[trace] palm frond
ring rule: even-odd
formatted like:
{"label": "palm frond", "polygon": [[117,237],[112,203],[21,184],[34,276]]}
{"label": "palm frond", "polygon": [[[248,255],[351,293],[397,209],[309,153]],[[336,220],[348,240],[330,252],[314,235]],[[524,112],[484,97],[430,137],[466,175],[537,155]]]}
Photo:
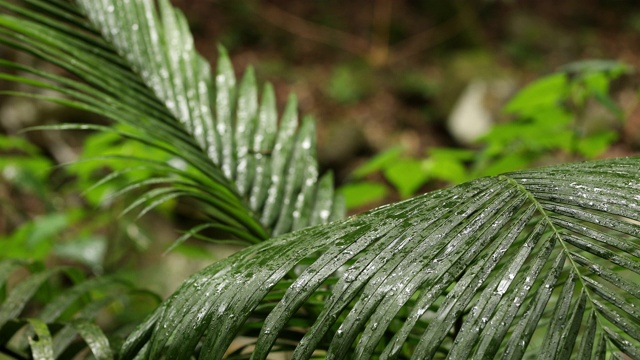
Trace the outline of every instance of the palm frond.
{"label": "palm frond", "polygon": [[[143,164],[158,170],[158,177],[129,184],[122,193],[152,184],[171,183],[171,187],[150,189],[133,204],[149,207],[176,196],[195,197],[216,225],[241,239],[260,242],[192,276],[129,336],[118,355],[123,358],[199,358],[246,357],[242,349],[228,350],[237,337],[249,338],[253,358],[264,358],[276,351],[291,351],[294,358],[448,358],[597,357],[640,358],[640,287],[637,280],[640,273],[640,159],[630,158],[558,166],[485,178],[372,211],[339,222],[317,226],[342,215],[342,203],[335,198],[330,174],[318,180],[313,122],[306,117],[299,126],[295,101],[291,99],[278,125],[273,90],[267,84],[259,101],[254,73],[249,69],[238,86],[228,57],[222,49],[214,82],[205,63],[196,53],[184,17],[164,0],[116,0],[0,0],[0,42],[44,59],[74,75],[66,77],[2,59],[2,65],[18,72],[1,74],[2,78],[59,92],[63,97],[36,96],[103,115],[124,124],[123,135],[167,152],[189,164],[185,169],[148,159]],[[30,350],[34,357],[74,356],[76,333],[86,340],[98,358],[111,356],[103,334],[86,320],[112,298],[93,298],[90,293],[105,279],[82,282],[53,300],[35,315],[24,313],[25,306],[45,281],[63,269],[36,272],[12,289],[6,282],[18,262],[1,262],[0,287],[11,290],[0,304],[0,346],[22,354]],[[25,342],[24,331],[38,335]],[[194,233],[210,225],[196,226]]]}
{"label": "palm frond", "polygon": [[141,350],[146,356],[176,358],[188,356],[198,347],[201,358],[220,359],[237,336],[255,338],[253,358],[262,359],[275,349],[289,349],[295,358],[305,359],[318,354],[334,359],[352,358],[478,358],[538,356],[548,359],[580,354],[586,357],[604,352],[638,358],[640,345],[640,288],[637,284],[640,273],[640,170],[638,157],[542,168],[485,178],[382,208],[332,224],[306,229],[253,246],[192,276],[129,338],[122,354],[131,358]]}
{"label": "palm frond", "polygon": [[[107,277],[88,279],[77,269],[65,267],[59,267],[43,270],[42,264],[25,262],[17,260],[1,260],[0,265],[0,287],[2,291],[0,300],[0,353],[17,358],[29,358],[29,354],[36,359],[71,358],[86,348],[90,349],[96,359],[111,359],[115,356],[111,345],[122,337],[122,332],[130,331],[130,325],[124,324],[120,335],[115,332],[111,342],[107,336],[95,323],[97,316],[106,309],[115,304],[127,308],[133,301],[141,302],[142,297],[158,302],[158,297],[148,292],[135,290],[130,284]],[[61,275],[75,284],[60,291],[55,291]],[[38,308],[33,306],[39,302],[37,298],[47,298],[42,307]],[[50,295],[44,296],[37,296],[43,292]],[[29,275],[24,277],[25,270],[29,271]],[[12,285],[18,278],[19,284]]]}
{"label": "palm frond", "polygon": [[173,197],[189,196],[199,200],[206,215],[228,227],[241,239],[253,242],[296,229],[327,222],[344,216],[342,200],[334,195],[331,174],[319,179],[315,151],[315,132],[313,121],[306,118],[299,127],[295,98],[291,98],[279,125],[273,88],[266,84],[259,102],[256,80],[252,69],[247,70],[239,85],[226,52],[221,47],[214,87],[209,64],[197,53],[184,16],[166,1],[138,0],[132,1],[0,0],[0,43],[31,54],[60,67],[74,77],[66,77],[6,60],[0,61],[5,70],[1,78],[59,92],[63,97],[23,94],[46,99],[101,115],[126,125],[121,132],[123,136],[163,150],[184,161],[189,166],[186,171],[168,165],[158,174],[160,178],[174,177],[181,190],[170,194],[157,191],[145,194],[146,204],[156,205]]}

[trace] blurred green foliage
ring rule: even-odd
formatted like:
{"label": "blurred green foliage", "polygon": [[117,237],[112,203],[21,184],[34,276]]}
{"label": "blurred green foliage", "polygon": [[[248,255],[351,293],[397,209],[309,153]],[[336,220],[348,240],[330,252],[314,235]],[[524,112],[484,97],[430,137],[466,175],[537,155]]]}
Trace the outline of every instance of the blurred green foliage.
{"label": "blurred green foliage", "polygon": [[340,190],[344,196],[347,208],[352,209],[358,208],[372,202],[379,202],[383,200],[388,193],[388,188],[384,185],[380,183],[371,181],[360,181],[342,186]]}
{"label": "blurred green foliage", "polygon": [[[32,192],[42,197],[47,193],[47,178],[49,177],[53,164],[49,159],[42,155],[39,149],[34,145],[22,138],[18,137],[10,137],[0,134],[0,168],[3,179],[15,186],[20,190],[28,192]],[[1,199],[3,207],[11,207],[12,204],[6,203],[7,199]]]}
{"label": "blurred green foliage", "polygon": [[[511,121],[495,124],[488,133],[478,140],[479,149],[443,148],[428,148],[425,158],[408,156],[402,148],[395,147],[381,153],[358,168],[350,176],[354,180],[343,188],[348,208],[355,209],[367,205],[381,203],[386,196],[395,193],[401,198],[412,197],[429,182],[438,181],[447,184],[458,184],[475,178],[528,168],[544,163],[556,162],[560,159],[567,160],[593,159],[604,153],[617,138],[617,129],[604,126],[592,126],[587,123],[585,111],[591,102],[598,103],[621,123],[625,116],[610,95],[611,82],[632,70],[628,66],[617,61],[589,60],[563,66],[556,72],[542,77],[526,86],[513,96],[502,111],[511,116]],[[381,174],[383,182],[373,183],[369,179],[372,174]]]}
{"label": "blurred green foliage", "polygon": [[[134,158],[144,154],[144,156],[159,162],[166,162],[172,159],[170,155],[157,149],[135,141],[127,140],[115,132],[98,132],[88,137],[84,144],[79,161],[68,166],[68,171],[75,176],[78,188],[83,189],[91,189],[83,193],[86,199],[92,206],[108,205],[114,201],[114,197],[125,185],[150,178],[152,170],[142,164]],[[174,202],[169,201],[159,207],[168,210],[173,206]],[[116,129],[123,130],[122,126],[116,126]],[[109,164],[107,169],[105,163]]]}
{"label": "blurred green foliage", "polygon": [[[43,261],[55,256],[59,259],[85,265],[92,273],[102,273],[107,262],[116,263],[132,249],[146,249],[150,243],[149,230],[130,217],[120,215],[125,204],[131,203],[136,197],[135,191],[115,197],[124,185],[150,177],[149,170],[130,158],[143,153],[159,161],[168,161],[170,156],[156,149],[151,149],[137,142],[126,140],[114,132],[97,132],[87,137],[78,161],[61,167],[54,167],[54,163],[38,147],[22,137],[0,135],[0,172],[2,183],[12,192],[14,198],[2,196],[1,213],[6,214],[6,229],[0,233],[1,252],[0,259],[16,258]],[[173,208],[176,202],[168,201],[158,207],[166,214]],[[90,189],[79,198],[78,189]],[[105,166],[105,159],[111,159],[109,166]],[[116,173],[120,176],[108,175]]]}
{"label": "blurred green foliage", "polygon": [[327,94],[334,100],[340,103],[347,104],[355,103],[369,95],[372,91],[372,86],[371,71],[368,71],[367,64],[340,64],[334,68],[329,79],[326,89]]}

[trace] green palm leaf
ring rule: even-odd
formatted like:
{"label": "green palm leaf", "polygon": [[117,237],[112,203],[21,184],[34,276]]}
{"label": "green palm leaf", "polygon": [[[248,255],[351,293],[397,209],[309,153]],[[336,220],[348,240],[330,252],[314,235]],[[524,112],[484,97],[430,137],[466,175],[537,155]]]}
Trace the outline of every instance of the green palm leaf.
{"label": "green palm leaf", "polygon": [[[142,164],[158,171],[158,177],[131,184],[122,193],[152,184],[171,184],[167,187],[151,189],[132,205],[152,205],[177,196],[194,196],[214,223],[198,226],[194,232],[212,225],[256,244],[194,275],[129,336],[118,355],[123,358],[201,358],[244,357],[263,358],[276,351],[291,351],[294,358],[493,358],[623,357],[640,358],[640,288],[637,284],[640,271],[639,159],[630,158],[559,166],[482,179],[372,211],[338,222],[318,226],[342,215],[341,202],[335,198],[330,175],[319,180],[315,162],[313,122],[307,117],[299,127],[295,102],[292,98],[278,125],[273,91],[267,84],[259,102],[253,71],[249,70],[237,86],[230,62],[222,49],[214,88],[208,67],[196,53],[184,17],[165,1],[137,0],[121,1],[101,0],[0,0],[0,42],[50,61],[74,76],[64,77],[2,59],[2,65],[19,72],[0,76],[6,79],[57,91],[65,96],[50,100],[103,115],[121,123],[120,134],[165,151],[187,163],[186,168],[144,158]],[[36,273],[13,288],[0,305],[0,339],[14,338],[24,325],[37,335],[30,343],[18,340],[17,350],[40,357],[65,356],[69,343],[55,341],[81,335],[98,356],[108,358],[103,334],[79,311],[74,319],[64,318],[75,295],[85,293],[104,280],[81,282],[60,300],[52,299],[36,317],[22,311],[41,283],[60,269]],[[0,262],[0,287],[4,287],[13,265]],[[251,343],[229,350],[239,336]],[[86,306],[91,312],[103,304]]]}
{"label": "green palm leaf", "polygon": [[[599,352],[637,357],[640,344],[640,288],[637,283],[640,272],[640,216],[639,207],[640,195],[638,159],[628,158],[529,170],[475,181],[379,209],[346,220],[285,235],[251,247],[194,275],[131,336],[122,353],[128,358],[140,351],[150,357],[182,358],[191,354],[198,345],[201,358],[222,358],[236,336],[255,337],[254,358],[263,358],[276,349],[293,351],[293,357],[303,359],[320,354],[329,358],[411,357],[417,359],[447,357],[451,359],[538,356],[549,360],[573,354],[594,355]],[[286,275],[297,274],[293,281]]]}
{"label": "green palm leaf", "polygon": [[[172,198],[190,196],[198,200],[209,217],[231,230],[231,234],[249,242],[258,242],[273,235],[343,217],[342,200],[335,197],[330,173],[319,180],[315,151],[315,129],[311,119],[305,119],[299,128],[295,98],[290,100],[279,127],[273,88],[266,84],[259,104],[257,86],[253,71],[249,68],[238,87],[231,63],[222,47],[214,86],[208,63],[196,53],[185,18],[165,0],[156,5],[150,0],[122,1],[97,1],[33,0],[17,2],[2,0],[0,4],[0,42],[35,55],[64,69],[77,78],[67,78],[2,59],[0,65],[17,70],[19,75],[4,73],[0,77],[59,92],[65,97],[47,99],[102,115],[126,125],[121,135],[167,151],[190,165],[186,171],[167,164],[153,164],[161,182],[172,182],[173,190],[148,192],[137,205],[148,203],[152,207]],[[135,189],[147,183],[133,184],[130,189]],[[79,125],[66,128],[84,128]]]}
{"label": "green palm leaf", "polygon": [[[107,277],[92,279],[85,279],[81,272],[72,268],[58,267],[42,271],[42,264],[32,264],[15,260],[1,260],[0,265],[0,289],[3,289],[0,305],[0,352],[18,358],[26,358],[30,348],[32,357],[36,359],[50,359],[64,357],[72,357],[85,347],[77,346],[79,342],[85,343],[97,359],[110,359],[114,356],[108,338],[94,322],[99,313],[112,305],[129,306],[132,302],[142,300],[141,296],[157,302],[158,298],[151,293],[136,291],[130,284]],[[43,307],[34,312],[32,301],[39,291],[55,292],[55,284],[62,274],[75,284],[51,297]],[[14,286],[10,285],[11,280],[27,269],[31,274]]]}

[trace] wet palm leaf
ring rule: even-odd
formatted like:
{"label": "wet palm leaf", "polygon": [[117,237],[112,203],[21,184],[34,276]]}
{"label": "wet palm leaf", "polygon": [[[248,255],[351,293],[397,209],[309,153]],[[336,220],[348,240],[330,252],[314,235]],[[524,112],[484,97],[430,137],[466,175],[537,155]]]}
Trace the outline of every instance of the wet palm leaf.
{"label": "wet palm leaf", "polygon": [[485,178],[379,209],[339,222],[287,234],[247,249],[192,276],[129,340],[124,352],[129,357],[140,351],[154,359],[162,354],[175,359],[192,353],[198,345],[201,358],[221,358],[237,336],[256,337],[253,358],[264,358],[275,349],[289,349],[295,358],[305,359],[321,353],[332,359],[351,358],[478,358],[538,356],[545,359],[562,358],[571,354],[595,355],[600,351],[637,358],[640,344],[640,288],[637,284],[640,275],[640,191],[638,159],[629,158],[544,168]]}
{"label": "wet palm leaf", "polygon": [[[28,0],[16,1],[0,0],[0,42],[47,60],[74,75],[70,79],[2,59],[2,64],[21,73],[1,77],[57,91],[66,96],[53,100],[110,117],[125,125],[124,135],[173,154],[189,165],[183,168],[150,160],[144,163],[158,170],[162,176],[130,185],[131,189],[153,183],[170,183],[170,187],[150,190],[139,201],[153,204],[177,196],[195,196],[218,226],[256,244],[194,275],[131,334],[118,355],[122,358],[247,358],[264,358],[276,351],[291,351],[294,358],[489,358],[640,357],[639,273],[640,269],[640,207],[639,159],[631,158],[559,166],[482,179],[375,210],[342,221],[318,226],[341,214],[340,202],[335,201],[329,177],[316,181],[313,122],[305,119],[299,128],[294,100],[290,101],[277,127],[273,91],[267,85],[259,102],[251,70],[237,85],[229,60],[222,50],[215,81],[210,78],[207,65],[197,56],[183,16],[161,0],[157,10],[152,0]],[[34,288],[49,275],[43,271],[22,282],[1,301],[0,316],[3,334],[16,334],[15,324],[28,325],[35,336],[29,345],[33,355],[47,357],[58,354],[48,317],[24,322],[21,314]],[[104,343],[91,324],[80,320],[65,323],[93,345]],[[239,337],[249,341],[249,345],[233,344]]]}
{"label": "wet palm leaf", "polygon": [[[0,42],[33,55],[58,66],[74,76],[65,77],[6,60],[0,61],[5,70],[2,78],[58,92],[65,96],[56,98],[34,95],[101,115],[126,125],[123,136],[166,151],[189,166],[185,169],[177,165],[149,162],[142,153],[135,156],[159,174],[155,184],[170,184],[170,189],[146,192],[135,205],[150,204],[143,212],[169,199],[189,196],[199,201],[206,216],[231,230],[231,234],[249,243],[259,242],[270,236],[344,217],[342,200],[335,197],[330,173],[319,181],[315,150],[315,129],[313,121],[306,119],[299,125],[295,98],[291,98],[279,124],[273,88],[267,84],[260,97],[253,70],[249,68],[238,85],[226,51],[221,47],[215,78],[211,73],[209,64],[195,52],[193,40],[183,14],[172,7],[167,0],[155,1],[36,0],[16,1],[0,0]],[[133,190],[151,184],[148,178],[127,188]],[[106,129],[102,127],[74,125],[65,128]]]}
{"label": "wet palm leaf", "polygon": [[[90,279],[85,279],[81,272],[73,268],[58,267],[44,270],[41,264],[24,262],[16,260],[1,260],[0,265],[0,287],[3,291],[0,303],[0,353],[20,358],[27,358],[29,353],[35,359],[71,358],[88,347],[96,359],[113,359],[114,353],[107,336],[95,323],[96,317],[111,306],[126,307],[135,301],[150,300],[157,303],[158,297],[146,291],[137,291],[128,283],[106,277]],[[58,284],[61,276],[73,282],[73,286],[60,289]],[[44,306],[36,306],[45,298]],[[21,279],[16,285],[11,284],[17,279]],[[25,277],[25,270],[29,271],[29,275]],[[122,327],[128,324],[118,324]]]}

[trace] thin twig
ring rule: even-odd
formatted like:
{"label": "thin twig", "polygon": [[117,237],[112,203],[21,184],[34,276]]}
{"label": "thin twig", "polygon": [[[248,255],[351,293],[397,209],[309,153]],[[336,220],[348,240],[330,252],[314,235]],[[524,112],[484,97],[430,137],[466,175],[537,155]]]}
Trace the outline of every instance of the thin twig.
{"label": "thin twig", "polygon": [[438,25],[425,31],[419,33],[407,39],[396,45],[391,53],[392,55],[388,63],[396,63],[416,55],[448,40],[459,33],[464,30],[464,26],[457,15]]}
{"label": "thin twig", "polygon": [[258,14],[270,23],[299,37],[340,48],[369,60],[375,65],[387,65],[400,62],[436,46],[450,39],[472,25],[474,20],[468,10],[458,4],[458,13],[453,17],[434,27],[419,33],[392,47],[389,43],[389,28],[392,11],[392,0],[377,0],[375,4],[371,43],[364,38],[333,28],[313,23],[268,3],[263,5]]}
{"label": "thin twig", "polygon": [[371,45],[369,51],[369,60],[376,66],[384,65],[388,62],[389,56],[389,32],[392,13],[392,0],[376,0],[374,7],[373,17]]}
{"label": "thin twig", "polygon": [[325,26],[321,25],[315,24],[285,11],[273,5],[267,3],[263,5],[259,12],[260,16],[274,25],[303,38],[343,49],[356,55],[366,57],[369,49],[369,45],[367,40],[349,33]]}

